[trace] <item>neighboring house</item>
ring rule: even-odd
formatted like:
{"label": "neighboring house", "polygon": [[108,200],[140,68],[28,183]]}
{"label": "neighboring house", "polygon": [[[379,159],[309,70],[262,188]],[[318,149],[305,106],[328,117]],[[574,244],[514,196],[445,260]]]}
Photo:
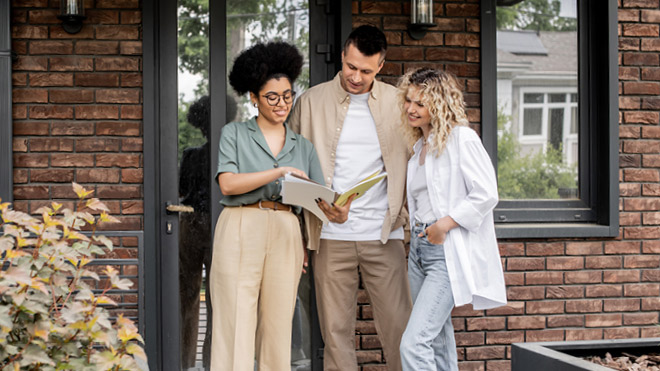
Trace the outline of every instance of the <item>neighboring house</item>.
{"label": "neighboring house", "polygon": [[524,154],[545,150],[549,145],[564,152],[564,161],[569,164],[576,163],[578,156],[578,89],[577,32],[497,31],[497,70],[498,110],[510,119],[504,129],[515,132]]}

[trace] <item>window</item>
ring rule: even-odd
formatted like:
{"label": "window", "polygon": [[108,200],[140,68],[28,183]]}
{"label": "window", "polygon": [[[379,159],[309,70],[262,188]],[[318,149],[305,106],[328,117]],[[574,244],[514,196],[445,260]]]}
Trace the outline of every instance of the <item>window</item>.
{"label": "window", "polygon": [[11,72],[11,65],[12,61],[10,47],[10,2],[2,2],[0,5],[0,124],[0,156],[0,197],[3,202],[12,201],[13,185],[12,154],[12,106],[11,91],[12,87]]}
{"label": "window", "polygon": [[482,0],[482,139],[493,160],[497,172],[500,201],[495,211],[498,238],[532,237],[579,237],[616,236],[618,232],[618,107],[617,4],[615,0],[600,1],[554,0]]}

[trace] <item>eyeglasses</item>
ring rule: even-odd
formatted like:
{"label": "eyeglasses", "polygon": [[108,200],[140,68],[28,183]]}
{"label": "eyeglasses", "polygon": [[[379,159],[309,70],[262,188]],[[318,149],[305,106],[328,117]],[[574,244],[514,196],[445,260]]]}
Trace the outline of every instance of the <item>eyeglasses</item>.
{"label": "eyeglasses", "polygon": [[283,99],[286,104],[291,104],[293,101],[295,97],[296,93],[292,91],[288,91],[290,92],[286,92],[282,95],[281,95],[274,93],[267,94],[262,96],[266,98],[267,99],[267,103],[271,106],[276,106],[280,103],[280,99]]}

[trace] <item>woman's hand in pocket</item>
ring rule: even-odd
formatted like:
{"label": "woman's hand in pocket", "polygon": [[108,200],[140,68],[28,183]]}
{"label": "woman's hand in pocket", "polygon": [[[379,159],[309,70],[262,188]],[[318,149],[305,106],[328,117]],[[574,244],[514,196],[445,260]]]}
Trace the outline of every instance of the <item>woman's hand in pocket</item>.
{"label": "woman's hand in pocket", "polygon": [[422,237],[426,234],[428,241],[433,244],[439,245],[444,243],[446,238],[447,234],[450,230],[459,226],[450,216],[445,216],[426,228],[424,232],[419,234],[418,237]]}

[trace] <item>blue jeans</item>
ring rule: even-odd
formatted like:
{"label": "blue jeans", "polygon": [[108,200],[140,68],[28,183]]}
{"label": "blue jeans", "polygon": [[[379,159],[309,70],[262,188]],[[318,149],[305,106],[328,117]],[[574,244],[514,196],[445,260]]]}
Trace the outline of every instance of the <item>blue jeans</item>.
{"label": "blue jeans", "polygon": [[416,371],[428,370],[447,371],[458,370],[457,359],[457,353],[453,326],[451,320],[451,312],[454,306],[454,302],[445,259],[444,245],[435,245],[429,242],[426,236],[418,237],[429,224],[416,223],[411,232],[411,242],[408,266],[408,272],[412,298],[414,304],[411,315],[401,341],[400,348],[403,370]]}

